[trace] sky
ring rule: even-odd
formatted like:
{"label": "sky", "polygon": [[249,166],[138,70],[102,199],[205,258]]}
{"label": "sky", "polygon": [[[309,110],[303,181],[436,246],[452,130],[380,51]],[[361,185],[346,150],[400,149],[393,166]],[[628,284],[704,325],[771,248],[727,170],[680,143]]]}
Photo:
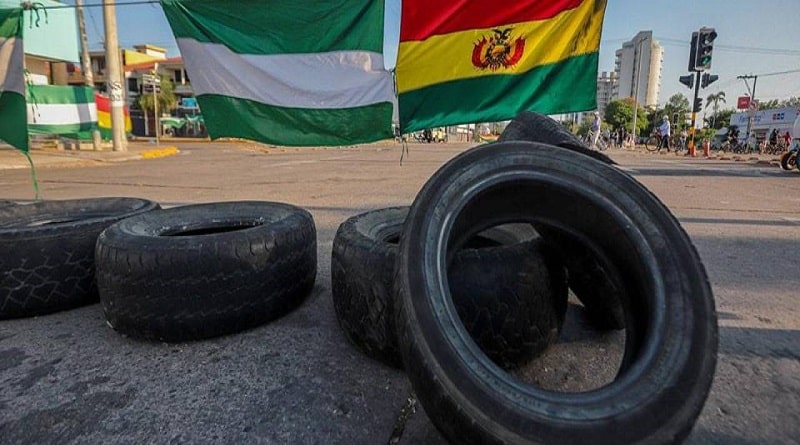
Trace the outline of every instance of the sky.
{"label": "sky", "polygon": [[[681,93],[691,100],[693,91],[679,83],[678,78],[687,74],[688,56],[692,32],[704,26],[715,28],[718,36],[715,42],[711,73],[719,76],[719,80],[700,92],[701,98],[720,91],[725,91],[726,101],[724,108],[734,108],[737,97],[748,93],[748,87],[737,76],[758,75],[755,98],[761,100],[784,99],[800,95],[800,0],[609,0],[605,15],[599,57],[599,71],[613,71],[615,51],[640,31],[652,31],[654,38],[664,49],[664,54],[659,104],[663,105],[673,94]],[[178,56],[179,52],[161,7],[156,4],[123,5],[126,0],[117,0],[117,16],[120,45],[126,49],[143,42],[167,48],[169,56]],[[102,49],[103,33],[102,8],[90,7],[86,9],[87,32],[91,50]],[[385,51],[387,60],[394,59],[399,15],[399,0],[387,0],[387,43]],[[99,4],[101,0],[83,0],[86,5]],[[493,0],[492,6],[501,5],[504,0]],[[75,0],[63,0],[73,5]]]}

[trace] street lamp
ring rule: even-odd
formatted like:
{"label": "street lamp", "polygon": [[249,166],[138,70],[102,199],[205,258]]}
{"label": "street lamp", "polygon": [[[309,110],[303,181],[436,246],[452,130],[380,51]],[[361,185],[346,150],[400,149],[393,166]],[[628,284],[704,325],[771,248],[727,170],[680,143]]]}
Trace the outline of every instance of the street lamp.
{"label": "street lamp", "polygon": [[641,61],[642,57],[641,50],[642,43],[650,37],[646,36],[638,42],[638,56],[636,73],[635,80],[634,106],[633,113],[633,147],[635,147],[638,141],[637,138],[637,126],[638,104],[639,82],[640,75],[641,69]]}

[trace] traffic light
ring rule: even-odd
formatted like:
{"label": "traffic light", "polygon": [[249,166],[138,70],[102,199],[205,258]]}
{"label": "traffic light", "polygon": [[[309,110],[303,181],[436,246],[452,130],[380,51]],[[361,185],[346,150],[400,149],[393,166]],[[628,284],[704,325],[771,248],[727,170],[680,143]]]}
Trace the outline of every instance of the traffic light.
{"label": "traffic light", "polygon": [[703,99],[701,98],[696,98],[694,102],[693,112],[700,112],[702,109],[702,105]]}
{"label": "traffic light", "polygon": [[691,89],[694,85],[694,74],[689,74],[691,75],[681,76],[679,77],[679,81],[686,86]]}
{"label": "traffic light", "polygon": [[695,61],[697,50],[698,31],[692,33],[691,45],[689,55],[689,60],[688,71],[695,71]]}
{"label": "traffic light", "polygon": [[718,80],[719,76],[706,73],[703,73],[701,79],[701,88],[705,88],[709,85],[717,80]]}
{"label": "traffic light", "polygon": [[710,69],[712,60],[713,47],[713,43],[717,36],[717,34],[714,28],[702,28],[698,31],[694,69],[696,71],[704,71]]}

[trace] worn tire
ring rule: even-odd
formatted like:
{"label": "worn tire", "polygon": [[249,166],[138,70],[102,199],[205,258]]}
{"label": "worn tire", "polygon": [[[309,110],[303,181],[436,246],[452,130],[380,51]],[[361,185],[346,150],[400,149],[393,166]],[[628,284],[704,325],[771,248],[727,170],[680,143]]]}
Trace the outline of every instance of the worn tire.
{"label": "worn tire", "polygon": [[0,208],[5,207],[16,205],[17,205],[15,202],[7,200],[0,200]]}
{"label": "worn tire", "polygon": [[[612,267],[604,266],[596,255],[568,234],[555,232],[544,227],[537,227],[538,232],[561,253],[563,262],[567,268],[569,287],[585,307],[587,317],[594,327],[601,329],[623,329],[625,324],[622,307],[623,291],[619,284],[620,279]],[[587,149],[578,138],[555,121],[547,116],[533,112],[523,112],[511,121],[499,139],[501,141],[523,141],[536,142],[563,147],[585,154],[608,164],[613,164],[610,158],[595,151]]]}
{"label": "worn tire", "polygon": [[[547,251],[539,239],[529,239],[537,234],[529,227],[509,227],[490,229],[471,239],[467,246],[456,256],[450,270],[456,309],[471,336],[488,355],[503,368],[510,368],[528,361],[556,339],[563,324],[567,301],[566,279],[563,266],[556,262],[554,253]],[[339,324],[347,339],[363,353],[390,366],[402,368],[402,359],[398,348],[393,309],[394,305],[393,284],[399,236],[409,207],[396,207],[367,212],[353,217],[341,224],[334,239],[331,263],[332,290],[333,302]]]}
{"label": "worn tire", "polygon": [[315,227],[311,214],[304,210],[287,204],[265,202],[227,202],[191,205],[153,212],[125,220],[108,228],[99,236],[96,247],[98,288],[104,312],[110,326],[121,333],[134,337],[172,342],[200,339],[241,331],[280,317],[300,304],[310,292],[315,282],[317,260]]}
{"label": "worn tire", "polygon": [[138,198],[110,198],[41,201],[25,205],[13,205],[0,207],[0,319],[16,318],[42,315],[86,305],[97,301],[94,268],[94,245],[99,234],[108,226],[126,217],[158,208],[158,203]]}
{"label": "worn tire", "polygon": [[[688,435],[702,408],[713,380],[717,354],[718,333],[712,292],[702,263],[690,239],[667,208],[647,189],[624,172],[590,158],[558,147],[526,142],[507,142],[480,146],[459,155],[440,168],[424,186],[413,203],[401,235],[395,284],[398,337],[406,370],[416,394],[432,422],[452,443],[677,443]],[[622,283],[629,297],[624,306],[626,317],[625,352],[617,379],[605,386],[583,393],[557,393],[526,384],[500,369],[470,341],[462,325],[456,321],[444,271],[449,257],[472,235],[486,227],[506,222],[531,222],[574,235],[624,272]]]}
{"label": "worn tire", "polygon": [[597,151],[589,148],[575,135],[567,130],[560,124],[548,116],[539,113],[528,111],[523,111],[510,121],[498,139],[498,142],[511,141],[521,141],[540,142],[569,149],[591,157],[608,164],[616,164],[608,156]]}

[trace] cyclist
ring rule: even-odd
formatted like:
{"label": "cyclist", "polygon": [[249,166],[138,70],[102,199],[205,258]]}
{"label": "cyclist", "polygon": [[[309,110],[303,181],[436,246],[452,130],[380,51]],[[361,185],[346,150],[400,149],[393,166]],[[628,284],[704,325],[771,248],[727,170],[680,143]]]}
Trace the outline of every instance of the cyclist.
{"label": "cyclist", "polygon": [[661,138],[659,142],[659,146],[658,151],[664,146],[669,153],[670,149],[669,141],[671,133],[671,126],[668,118],[665,114],[662,118],[662,122],[659,128]]}
{"label": "cyclist", "polygon": [[769,143],[772,147],[773,146],[777,145],[778,141],[778,129],[776,128],[772,128],[774,129],[770,132],[769,139]]}

